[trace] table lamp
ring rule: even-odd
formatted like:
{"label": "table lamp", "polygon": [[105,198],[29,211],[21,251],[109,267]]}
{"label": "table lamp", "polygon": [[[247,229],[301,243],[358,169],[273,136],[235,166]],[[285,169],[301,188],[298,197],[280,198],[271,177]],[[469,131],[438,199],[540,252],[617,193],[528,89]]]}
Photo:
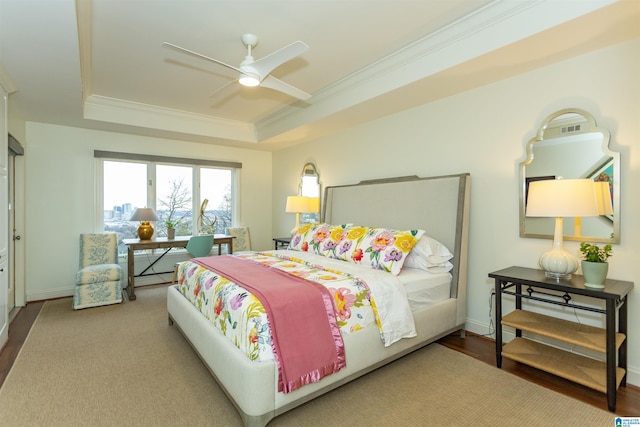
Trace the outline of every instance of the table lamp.
{"label": "table lamp", "polygon": [[542,254],[539,260],[539,267],[545,271],[545,277],[558,279],[568,279],[578,268],[579,263],[576,257],[563,248],[563,217],[582,217],[599,215],[595,181],[588,179],[557,179],[555,180],[544,180],[531,182],[529,186],[526,209],[526,216],[533,217],[555,217],[554,239],[552,249]]}
{"label": "table lamp", "polygon": [[132,221],[140,221],[141,223],[137,231],[138,236],[140,240],[150,240],[154,234],[154,230],[149,221],[158,221],[159,219],[153,209],[145,207],[146,208],[136,208],[129,220]]}
{"label": "table lamp", "polygon": [[319,197],[293,196],[288,196],[287,199],[285,211],[288,213],[296,213],[296,223],[295,227],[291,230],[291,234],[295,234],[300,227],[300,214],[303,213],[319,212]]}

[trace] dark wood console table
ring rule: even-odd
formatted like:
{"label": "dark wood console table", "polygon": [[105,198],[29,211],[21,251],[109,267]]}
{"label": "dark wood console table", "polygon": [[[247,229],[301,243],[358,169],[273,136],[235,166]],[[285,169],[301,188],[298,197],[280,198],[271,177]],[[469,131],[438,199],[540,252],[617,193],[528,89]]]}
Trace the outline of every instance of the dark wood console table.
{"label": "dark wood console table", "polygon": [[[501,368],[503,357],[515,360],[602,392],[607,394],[608,409],[613,412],[616,407],[617,387],[626,385],[627,353],[627,323],[628,301],[627,296],[635,284],[631,282],[607,279],[603,290],[585,287],[583,276],[574,274],[570,280],[556,280],[545,277],[544,271],[521,267],[510,267],[488,274],[495,279],[496,355],[497,368]],[[526,310],[521,306],[524,299],[605,314],[605,329],[581,324]],[[522,331],[533,333],[605,354],[605,363],[600,361],[533,341],[522,337]],[[604,300],[605,309],[575,302],[572,296],[577,295]],[[502,295],[514,295],[516,310],[502,317]],[[502,325],[515,328],[516,338],[504,346],[502,340]],[[618,316],[618,329],[616,333],[616,312]]]}
{"label": "dark wood console table", "polygon": [[291,241],[291,237],[280,237],[278,238],[273,238],[274,244],[274,248],[275,250],[282,249],[286,249]]}

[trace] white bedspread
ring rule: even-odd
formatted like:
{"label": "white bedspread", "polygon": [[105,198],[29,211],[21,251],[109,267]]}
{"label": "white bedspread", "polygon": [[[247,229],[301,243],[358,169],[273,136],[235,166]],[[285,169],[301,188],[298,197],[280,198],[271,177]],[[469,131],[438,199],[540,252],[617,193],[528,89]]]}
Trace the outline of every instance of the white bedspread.
{"label": "white bedspread", "polygon": [[401,280],[406,292],[410,307],[413,312],[425,309],[450,298],[452,274],[448,273],[432,273],[419,269],[409,268],[403,267],[402,272],[397,277]]}
{"label": "white bedspread", "polygon": [[369,288],[376,305],[381,325],[381,335],[385,346],[389,346],[401,339],[415,337],[416,333],[414,321],[404,287],[399,278],[387,272],[357,265],[305,252],[286,250],[272,251],[273,252],[300,259],[313,264],[320,264],[326,268],[332,269],[346,273],[362,279]]}

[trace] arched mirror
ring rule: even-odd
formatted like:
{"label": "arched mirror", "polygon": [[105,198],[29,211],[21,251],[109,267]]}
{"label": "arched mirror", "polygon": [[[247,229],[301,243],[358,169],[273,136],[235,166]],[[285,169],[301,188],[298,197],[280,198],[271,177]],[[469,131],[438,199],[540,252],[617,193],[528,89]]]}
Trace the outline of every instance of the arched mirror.
{"label": "arched mirror", "polygon": [[598,181],[608,181],[613,210],[597,217],[567,218],[564,222],[564,240],[614,243],[619,243],[620,229],[620,154],[609,150],[610,135],[609,130],[597,127],[593,117],[585,111],[578,109],[565,109],[550,115],[542,124],[538,131],[537,136],[529,141],[526,147],[526,158],[520,165],[520,236],[524,237],[553,239],[555,218],[525,217],[528,184],[533,181],[558,178],[588,178]]}
{"label": "arched mirror", "polygon": [[[299,195],[302,196],[320,198],[321,188],[319,174],[314,163],[306,163],[303,167],[299,187]],[[307,213],[303,213],[301,220],[304,223],[310,223],[319,222],[320,212],[320,203],[318,203],[318,212]]]}

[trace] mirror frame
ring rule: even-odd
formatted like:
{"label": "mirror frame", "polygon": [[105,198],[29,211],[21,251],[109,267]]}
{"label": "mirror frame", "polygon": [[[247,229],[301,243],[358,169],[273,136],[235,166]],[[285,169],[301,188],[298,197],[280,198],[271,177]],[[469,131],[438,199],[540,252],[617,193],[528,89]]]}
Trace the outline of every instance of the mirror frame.
{"label": "mirror frame", "polygon": [[612,237],[579,236],[563,235],[563,239],[569,241],[609,243],[620,243],[620,153],[609,150],[610,136],[610,132],[604,128],[598,127],[592,115],[585,111],[577,108],[568,108],[556,112],[548,116],[543,122],[538,130],[537,135],[528,142],[526,146],[526,159],[520,163],[519,201],[520,229],[520,237],[548,239],[553,239],[553,228],[550,234],[543,234],[529,233],[525,232],[526,182],[526,167],[531,164],[534,159],[533,148],[536,143],[544,140],[544,134],[552,121],[566,114],[578,114],[585,117],[588,128],[585,133],[601,133],[603,137],[601,149],[603,154],[612,158],[611,162],[613,167],[613,228]]}
{"label": "mirror frame", "polygon": [[300,181],[298,189],[298,195],[303,195],[304,176],[315,176],[317,180],[317,190],[319,202],[318,208],[318,212],[312,213],[304,213],[301,218],[303,223],[308,222],[319,222],[322,202],[322,187],[320,181],[320,176],[316,167],[314,163],[308,162],[303,166],[302,171],[300,177]]}

